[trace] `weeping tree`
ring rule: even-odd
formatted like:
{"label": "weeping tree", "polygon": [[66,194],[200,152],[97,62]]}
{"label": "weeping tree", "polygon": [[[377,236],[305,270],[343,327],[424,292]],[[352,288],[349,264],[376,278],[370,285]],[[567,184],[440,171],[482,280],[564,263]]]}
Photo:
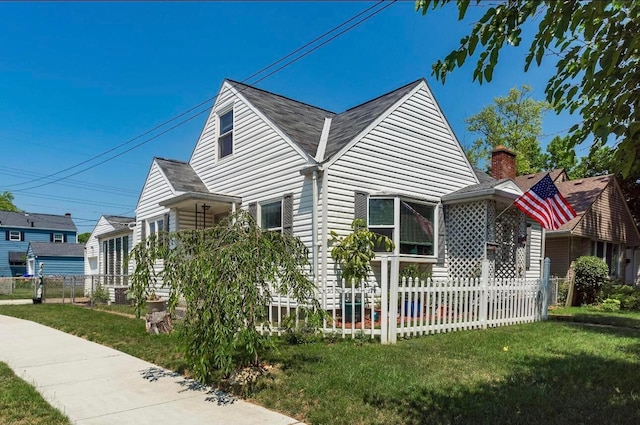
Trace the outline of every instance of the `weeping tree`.
{"label": "weeping tree", "polygon": [[[209,381],[216,370],[227,375],[236,368],[259,364],[260,354],[272,347],[271,338],[260,333],[259,326],[268,326],[268,311],[273,294],[287,295],[300,305],[305,305],[303,319],[313,320],[322,314],[315,296],[315,286],[309,278],[310,268],[307,249],[297,237],[278,232],[263,231],[248,213],[240,211],[212,228],[204,230],[194,230],[152,235],[133,249],[131,258],[135,261],[135,271],[131,281],[138,317],[145,298],[159,285],[170,288],[169,311],[173,312],[179,300],[183,299],[187,306],[183,325],[179,327],[184,343],[186,361],[194,374],[200,381]],[[158,267],[160,259],[164,263],[162,268]]]}

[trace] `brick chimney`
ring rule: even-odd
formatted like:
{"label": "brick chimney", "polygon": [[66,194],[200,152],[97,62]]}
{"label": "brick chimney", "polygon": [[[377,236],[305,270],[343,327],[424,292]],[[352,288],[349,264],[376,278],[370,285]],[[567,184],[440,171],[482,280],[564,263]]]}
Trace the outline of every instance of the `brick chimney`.
{"label": "brick chimney", "polygon": [[491,159],[491,173],[492,177],[498,180],[508,178],[513,180],[516,176],[516,153],[504,146],[500,145],[495,148],[492,152]]}

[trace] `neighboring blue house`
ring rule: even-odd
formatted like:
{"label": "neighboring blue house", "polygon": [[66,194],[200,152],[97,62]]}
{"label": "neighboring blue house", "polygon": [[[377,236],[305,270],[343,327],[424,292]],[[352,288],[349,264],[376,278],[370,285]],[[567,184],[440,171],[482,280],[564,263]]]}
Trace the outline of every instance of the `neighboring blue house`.
{"label": "neighboring blue house", "polygon": [[27,254],[30,242],[43,242],[59,244],[77,244],[77,229],[71,218],[71,214],[58,215],[18,212],[0,211],[0,277],[20,276],[33,274],[35,269],[28,269]]}
{"label": "neighboring blue house", "polygon": [[43,275],[84,275],[84,245],[75,243],[32,242],[30,242],[27,253],[27,271],[31,274],[35,274],[39,269],[41,264],[44,264]]}

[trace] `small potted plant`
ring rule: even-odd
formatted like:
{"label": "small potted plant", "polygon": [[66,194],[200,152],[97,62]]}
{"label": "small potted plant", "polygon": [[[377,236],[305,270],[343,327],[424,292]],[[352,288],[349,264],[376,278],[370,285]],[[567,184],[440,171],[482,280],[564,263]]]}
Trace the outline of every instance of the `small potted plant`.
{"label": "small potted plant", "polygon": [[165,300],[161,299],[155,292],[156,291],[151,291],[148,296],[146,302],[147,308],[147,312],[150,313],[158,312],[162,311],[166,311],[166,304]]}
{"label": "small potted plant", "polygon": [[[393,241],[384,235],[380,235],[371,231],[367,228],[366,223],[363,219],[354,219],[351,225],[352,232],[346,236],[339,237],[337,233],[333,231],[331,233],[333,246],[331,251],[331,255],[334,261],[339,265],[342,278],[350,285],[357,287],[367,278],[372,270],[371,265],[371,260],[375,258],[375,249],[381,247],[386,251],[390,251],[394,249]],[[355,299],[345,303],[345,311],[347,320],[351,320],[351,311],[355,308],[355,320],[356,322],[361,320],[360,308],[362,300]]]}

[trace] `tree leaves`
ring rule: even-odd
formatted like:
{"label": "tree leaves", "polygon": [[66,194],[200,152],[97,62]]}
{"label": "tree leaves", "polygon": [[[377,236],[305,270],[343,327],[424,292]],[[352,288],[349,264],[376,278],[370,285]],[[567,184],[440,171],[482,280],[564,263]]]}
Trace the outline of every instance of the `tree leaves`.
{"label": "tree leaves", "polygon": [[[160,284],[170,289],[170,310],[174,309],[181,297],[186,302],[186,313],[181,330],[185,343],[185,354],[192,371],[198,379],[206,382],[217,369],[227,374],[237,367],[257,363],[261,353],[271,347],[270,339],[259,332],[259,326],[268,327],[268,311],[273,294],[285,295],[301,306],[308,306],[308,315],[321,314],[315,295],[315,285],[309,280],[310,272],[307,249],[298,238],[283,233],[262,231],[245,211],[240,211],[212,228],[204,230],[187,230],[166,235],[151,235],[146,241],[135,246],[132,252],[136,265],[131,287],[136,299],[142,300],[152,284]],[[154,268],[159,257],[164,259],[163,269]],[[160,239],[169,242],[159,243]]]}
{"label": "tree leaves", "polygon": [[502,145],[514,150],[517,154],[516,163],[518,174],[527,174],[540,171],[544,164],[544,158],[541,151],[538,140],[542,132],[542,115],[551,108],[546,102],[533,99],[528,95],[531,90],[529,86],[523,85],[520,89],[512,88],[507,96],[494,98],[494,103],[483,108],[479,113],[469,117],[466,120],[468,130],[482,136],[474,144],[466,149],[467,155],[471,163],[477,165],[481,162],[489,163],[491,151],[497,146]]}
{"label": "tree leaves", "polygon": [[[551,0],[513,0],[488,9],[473,26],[469,36],[464,38],[454,56],[446,55],[456,60],[445,61],[446,66],[439,61],[432,68],[433,75],[444,83],[448,73],[461,66],[470,57],[476,55],[478,59],[472,74],[475,82],[491,81],[498,59],[498,53],[506,41],[514,46],[520,45],[520,36],[523,25],[539,25],[524,62],[526,72],[534,60],[539,67],[548,53],[560,57],[556,64],[556,74],[550,78],[545,90],[547,99],[556,111],[579,111],[583,122],[570,133],[573,146],[585,141],[591,135],[595,146],[603,145],[612,135],[620,155],[615,169],[627,177],[634,171],[634,164],[640,162],[640,132],[630,125],[640,120],[640,3],[616,0],[583,2],[576,0],[559,1]],[[426,14],[429,7],[433,9],[449,4],[450,0],[416,1],[416,9]],[[463,20],[470,2],[458,1],[459,18]],[[483,48],[477,49],[478,40]]]}

